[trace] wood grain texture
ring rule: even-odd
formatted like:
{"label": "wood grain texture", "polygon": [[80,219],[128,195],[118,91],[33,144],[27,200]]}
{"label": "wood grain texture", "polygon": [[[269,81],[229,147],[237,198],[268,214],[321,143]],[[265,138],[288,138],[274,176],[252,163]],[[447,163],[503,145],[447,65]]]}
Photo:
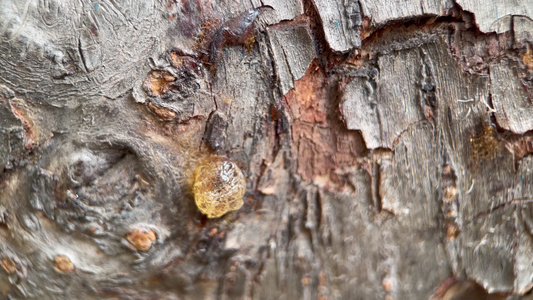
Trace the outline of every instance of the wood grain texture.
{"label": "wood grain texture", "polygon": [[533,40],[533,30],[530,28],[533,28],[533,21],[530,14],[530,16],[513,16],[513,29],[515,33],[515,38],[516,42],[521,44]]}
{"label": "wood grain texture", "polygon": [[358,2],[351,2],[347,5],[344,5],[344,2],[339,0],[334,1],[316,0],[312,0],[316,8],[321,21],[326,39],[330,47],[335,51],[345,52],[361,45],[360,36],[360,28],[363,22],[363,17],[360,5]]}
{"label": "wood grain texture", "polygon": [[0,169],[13,169],[13,161],[23,153],[25,135],[22,121],[18,119],[14,112],[12,111],[11,102],[15,96],[13,91],[0,85]]}
{"label": "wood grain texture", "polygon": [[381,0],[377,1],[366,1],[361,1],[361,3],[365,16],[369,17],[376,26],[382,26],[391,21],[397,21],[406,18],[412,18],[418,16],[436,16],[443,15],[449,9],[453,7],[453,2],[448,0],[444,0],[398,1],[394,1],[390,2]]}
{"label": "wood grain texture", "polygon": [[[490,70],[492,103],[494,104],[495,114],[499,125],[505,129],[517,133],[522,134],[533,129],[533,122],[530,118],[533,104],[529,101],[527,92],[523,87],[521,81],[517,76],[516,68],[512,68],[512,64],[506,62],[493,65]],[[512,102],[507,101],[512,100]]]}
{"label": "wood grain texture", "polygon": [[309,27],[304,25],[297,26],[278,29],[269,29],[268,32],[271,43],[279,77],[281,90],[282,94],[286,94],[290,89],[294,88],[294,81],[302,78],[307,70],[312,61],[316,58],[316,53],[313,41],[311,36]]}
{"label": "wood grain texture", "polygon": [[304,13],[303,2],[300,0],[260,0],[255,0],[251,2],[257,7],[264,5],[271,6],[273,9],[262,14],[261,18],[265,23],[270,25],[279,23],[283,21],[287,21],[292,20]]}
{"label": "wood grain texture", "polygon": [[509,16],[517,15],[520,16],[525,16],[531,19],[533,15],[533,1],[527,0],[500,1],[488,2],[476,0],[460,0],[456,2],[465,10],[474,13],[476,16],[476,22],[482,32],[494,32],[501,33],[512,29],[511,19]]}
{"label": "wood grain texture", "polygon": [[372,78],[356,80],[353,87],[349,83],[341,102],[341,107],[348,129],[356,129],[361,130],[368,148],[372,149],[381,147],[391,148],[400,134],[411,124],[424,119],[424,113],[422,103],[422,93],[420,87],[425,84],[426,71],[423,62],[423,52],[416,50],[398,52],[387,55],[379,56],[377,64],[378,75]]}

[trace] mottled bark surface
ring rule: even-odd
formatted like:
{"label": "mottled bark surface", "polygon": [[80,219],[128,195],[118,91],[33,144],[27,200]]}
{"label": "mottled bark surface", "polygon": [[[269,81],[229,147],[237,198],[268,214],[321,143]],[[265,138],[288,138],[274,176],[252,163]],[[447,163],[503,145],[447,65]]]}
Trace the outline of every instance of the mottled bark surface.
{"label": "mottled bark surface", "polygon": [[[431,299],[529,299],[533,281],[533,93],[533,2],[529,0],[489,1],[463,0],[375,1],[275,0],[263,1],[19,1],[1,0],[0,13],[0,299]],[[243,171],[247,186],[243,207],[218,218],[205,218],[194,204],[193,174],[197,164],[214,156],[227,157]]]}

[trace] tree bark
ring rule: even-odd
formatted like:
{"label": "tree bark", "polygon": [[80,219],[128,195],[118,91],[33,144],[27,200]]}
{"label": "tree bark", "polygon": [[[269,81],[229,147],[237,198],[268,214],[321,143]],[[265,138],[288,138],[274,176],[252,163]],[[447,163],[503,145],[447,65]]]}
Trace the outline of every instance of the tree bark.
{"label": "tree bark", "polygon": [[[2,0],[0,8],[0,298],[15,299],[530,299],[533,285],[533,133],[533,4],[532,0],[484,1],[467,0],[375,1],[278,0],[250,1],[140,1]],[[195,206],[195,168],[207,161],[218,161],[227,159],[241,169],[247,181],[243,207],[216,218],[208,218]],[[234,187],[206,183],[217,200]]]}

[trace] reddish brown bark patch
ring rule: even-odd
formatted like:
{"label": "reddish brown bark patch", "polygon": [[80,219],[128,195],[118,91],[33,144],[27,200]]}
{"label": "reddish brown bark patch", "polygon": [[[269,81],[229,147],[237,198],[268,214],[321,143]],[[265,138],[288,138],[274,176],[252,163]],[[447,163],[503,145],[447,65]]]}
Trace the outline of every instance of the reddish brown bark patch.
{"label": "reddish brown bark patch", "polygon": [[35,127],[33,122],[26,107],[19,103],[15,102],[10,102],[12,113],[23,123],[24,133],[25,131],[24,139],[25,149],[30,150],[33,148],[35,143],[39,142],[39,139],[35,136],[37,136],[34,130]]}
{"label": "reddish brown bark patch", "polygon": [[339,118],[338,103],[338,92],[334,81],[328,77],[322,69],[313,63],[302,79],[295,81],[295,88],[284,96],[292,118],[292,137],[297,153],[297,172],[305,180],[309,180],[324,176],[333,182],[340,183],[338,176],[335,171],[340,168],[355,165],[356,161],[367,149],[361,136],[358,132],[348,131]]}

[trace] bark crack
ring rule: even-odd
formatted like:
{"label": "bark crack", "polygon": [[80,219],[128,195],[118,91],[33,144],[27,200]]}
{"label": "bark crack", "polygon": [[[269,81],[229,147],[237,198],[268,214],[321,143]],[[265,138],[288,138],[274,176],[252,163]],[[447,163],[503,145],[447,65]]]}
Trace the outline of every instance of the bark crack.
{"label": "bark crack", "polygon": [[377,159],[373,159],[371,169],[371,191],[373,204],[377,213],[380,213],[382,209],[382,201],[380,193],[380,184],[381,180],[380,173],[380,164],[375,160]]}
{"label": "bark crack", "polygon": [[79,36],[78,41],[78,51],[80,55],[82,64],[83,64],[84,69],[87,74],[89,72],[88,69],[86,62],[86,58],[85,58],[83,49],[82,46],[81,39]]}

